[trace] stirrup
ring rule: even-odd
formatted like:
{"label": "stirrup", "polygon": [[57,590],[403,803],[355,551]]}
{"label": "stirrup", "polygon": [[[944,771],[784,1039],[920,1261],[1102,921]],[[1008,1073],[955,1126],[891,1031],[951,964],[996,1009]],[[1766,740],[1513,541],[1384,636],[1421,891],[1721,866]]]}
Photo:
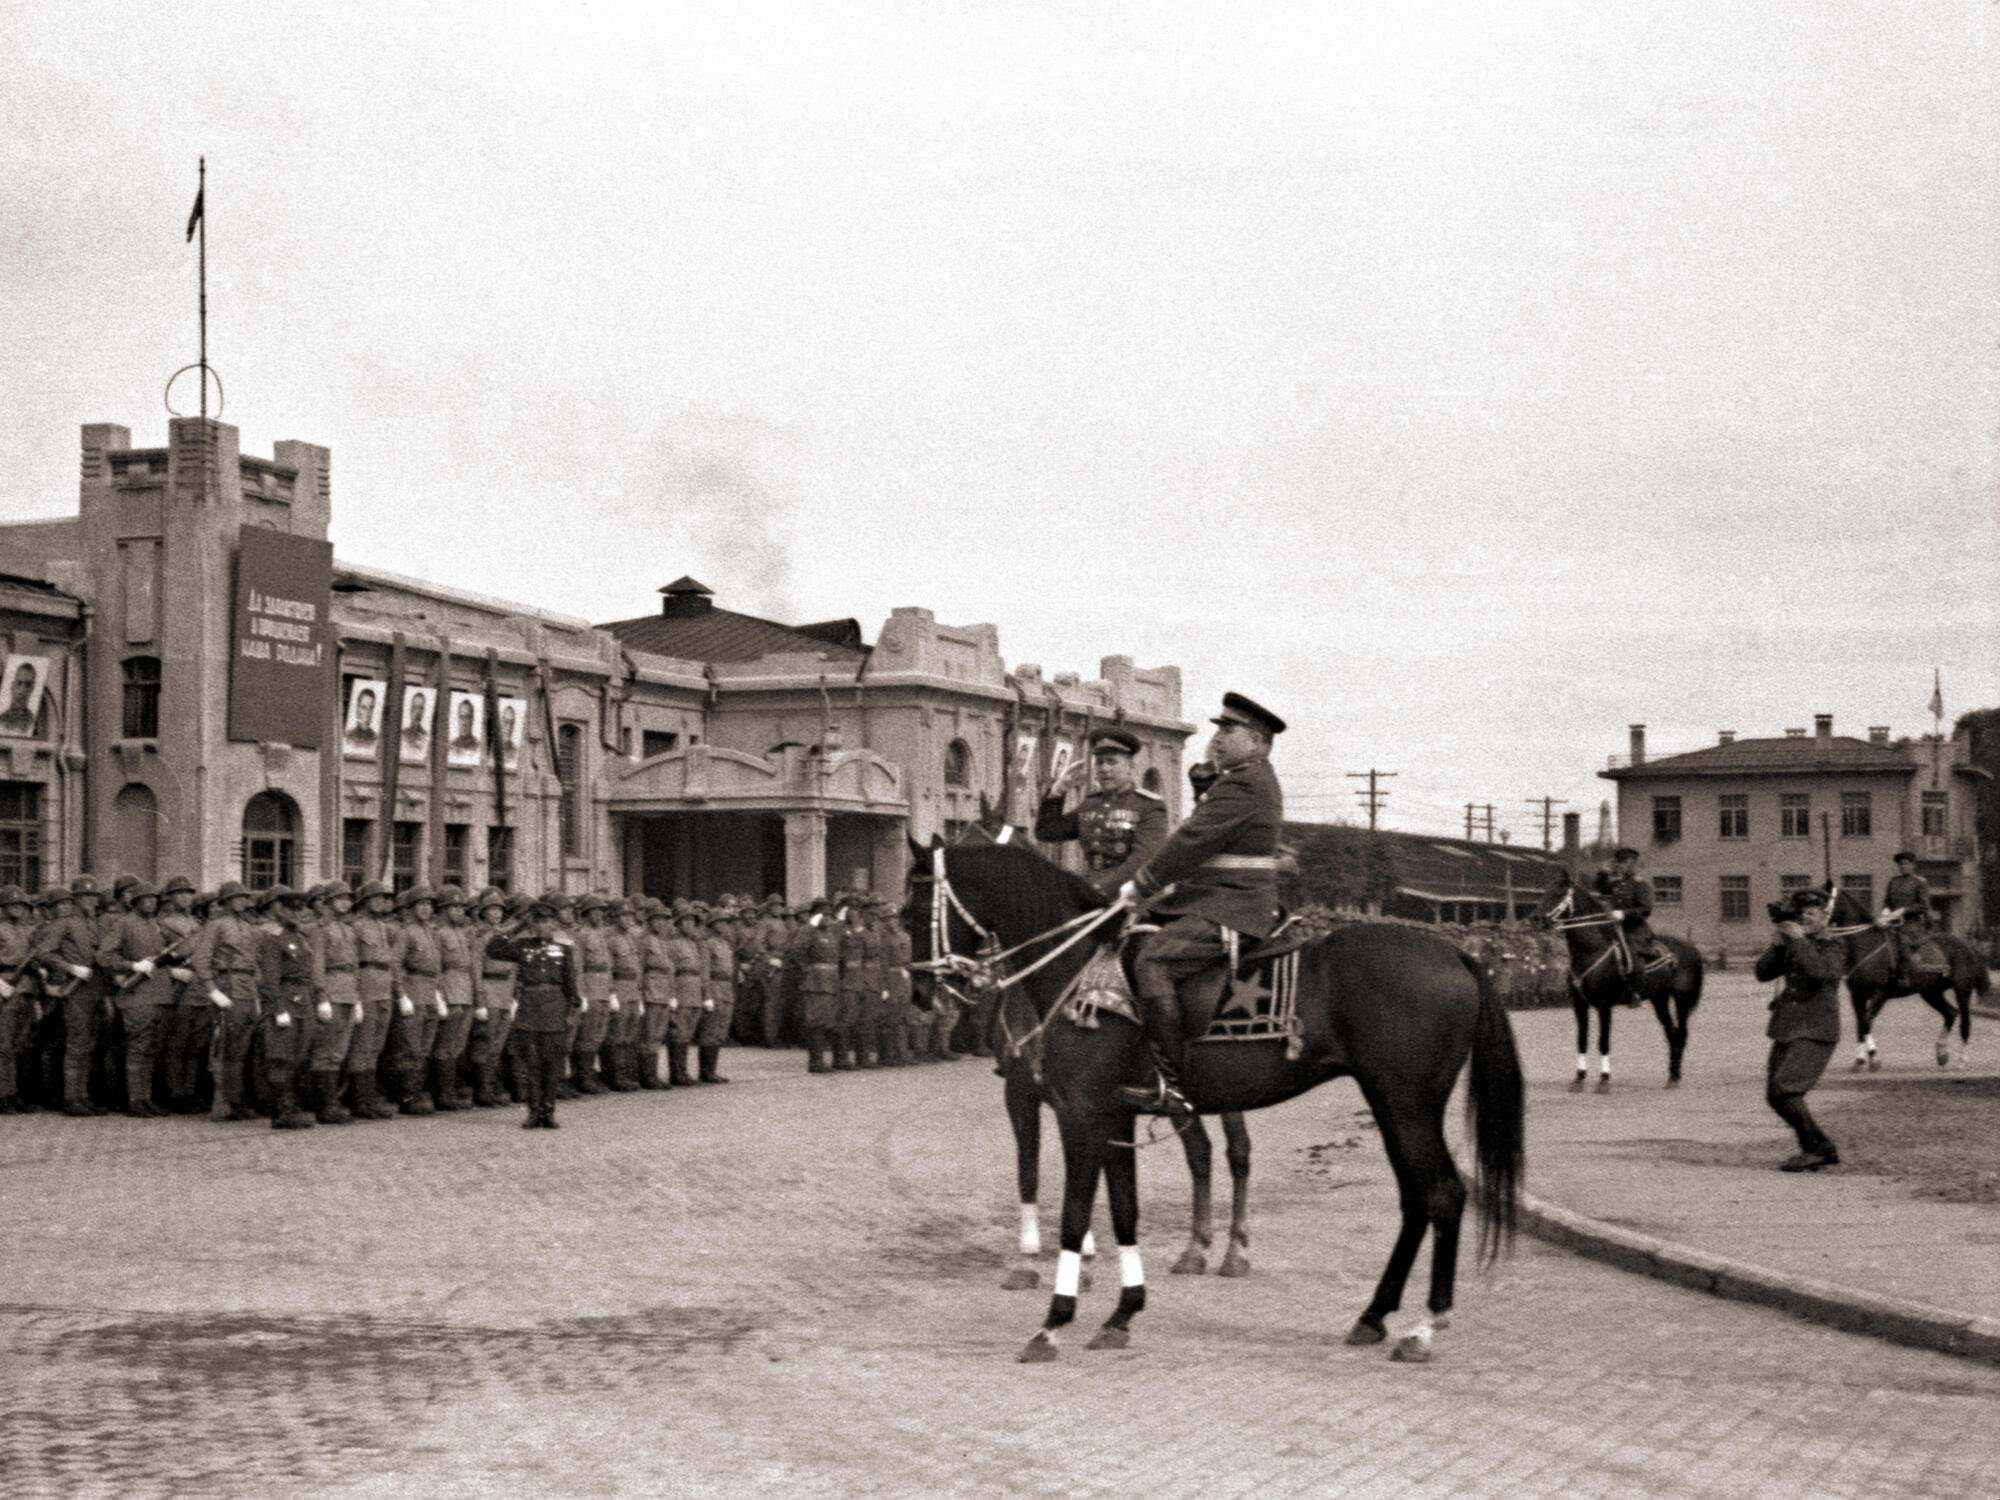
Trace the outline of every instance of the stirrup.
{"label": "stirrup", "polygon": [[1193,1107],[1178,1087],[1163,1074],[1157,1072],[1151,1085],[1121,1086],[1118,1091],[1121,1098],[1143,1113],[1171,1116],[1194,1113]]}

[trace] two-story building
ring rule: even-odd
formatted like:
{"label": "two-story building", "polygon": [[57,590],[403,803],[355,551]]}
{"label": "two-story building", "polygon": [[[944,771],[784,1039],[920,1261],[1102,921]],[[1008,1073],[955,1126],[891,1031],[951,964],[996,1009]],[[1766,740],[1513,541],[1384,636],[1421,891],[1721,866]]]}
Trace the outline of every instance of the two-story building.
{"label": "two-story building", "polygon": [[1834,735],[1831,715],[1820,714],[1811,733],[1793,728],[1780,737],[1743,739],[1724,731],[1713,746],[1657,758],[1648,757],[1644,725],[1631,725],[1629,751],[1598,774],[1617,783],[1619,835],[1642,854],[1642,873],[1653,882],[1655,929],[1686,938],[1704,949],[1743,949],[1763,942],[1767,933],[1766,904],[1790,891],[1831,877],[1875,910],[1900,850],[1915,852],[1944,924],[1962,932],[1978,918],[1980,867],[1974,829],[1974,786],[1988,774],[1969,763],[1969,745],[1961,738],[1893,739],[1887,726],[1871,726],[1866,739]]}

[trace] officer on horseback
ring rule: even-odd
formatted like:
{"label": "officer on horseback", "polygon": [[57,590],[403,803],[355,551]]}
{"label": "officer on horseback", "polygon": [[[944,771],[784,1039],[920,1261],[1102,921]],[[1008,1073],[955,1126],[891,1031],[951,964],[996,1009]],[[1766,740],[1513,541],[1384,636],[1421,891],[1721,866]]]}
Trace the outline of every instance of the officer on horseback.
{"label": "officer on horseback", "polygon": [[1905,850],[1894,855],[1895,875],[1888,881],[1877,926],[1889,928],[1895,954],[1898,983],[1909,990],[1920,990],[1924,982],[1946,966],[1935,945],[1928,941],[1933,916],[1931,892],[1927,881],[1917,873],[1915,853]]}
{"label": "officer on horseback", "polygon": [[1614,852],[1612,870],[1599,872],[1595,886],[1597,894],[1608,903],[1613,917],[1619,920],[1624,942],[1633,962],[1627,976],[1630,1003],[1638,1003],[1637,975],[1660,960],[1663,955],[1648,922],[1652,908],[1652,891],[1649,883],[1637,874],[1638,850],[1630,846],[1620,846]]}
{"label": "officer on horseback", "polygon": [[[1097,728],[1089,737],[1090,766],[1073,765],[1041,801],[1033,836],[1043,843],[1080,841],[1092,884],[1109,897],[1134,876],[1167,835],[1166,809],[1160,797],[1138,786],[1132,773],[1140,742],[1130,731],[1114,725]],[[1093,773],[1096,785],[1070,814],[1063,811],[1064,795]]]}
{"label": "officer on horseback", "polygon": [[1191,1112],[1178,1081],[1184,1041],[1177,982],[1211,967],[1234,950],[1230,932],[1263,939],[1277,923],[1277,853],[1283,818],[1283,794],[1269,760],[1273,739],[1286,728],[1285,721],[1245,696],[1227,693],[1207,752],[1218,776],[1196,808],[1118,892],[1121,898],[1142,904],[1164,924],[1144,939],[1132,966],[1159,1077],[1151,1085],[1122,1091],[1133,1104],[1152,1113]]}

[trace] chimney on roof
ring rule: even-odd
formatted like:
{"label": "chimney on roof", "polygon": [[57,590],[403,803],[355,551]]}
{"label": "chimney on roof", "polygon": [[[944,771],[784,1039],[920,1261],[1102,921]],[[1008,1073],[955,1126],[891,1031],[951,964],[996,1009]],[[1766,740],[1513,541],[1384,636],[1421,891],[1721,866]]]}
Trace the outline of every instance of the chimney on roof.
{"label": "chimney on roof", "polygon": [[1885,746],[1890,745],[1891,728],[1886,725],[1869,726],[1868,732],[1869,742],[1874,745]]}
{"label": "chimney on roof", "polygon": [[689,618],[704,614],[712,610],[712,590],[691,577],[685,575],[657,591],[663,596],[661,614],[667,618]]}
{"label": "chimney on roof", "polygon": [[1718,734],[1718,744],[1724,746],[1734,744],[1736,737],[1736,730],[1720,730]]}
{"label": "chimney on roof", "polygon": [[1645,725],[1642,723],[1629,725],[1629,764],[1636,767],[1645,764],[1646,752]]}
{"label": "chimney on roof", "polygon": [[1830,754],[1832,734],[1833,716],[1829,714],[1816,714],[1814,718],[1816,754],[1822,756]]}
{"label": "chimney on roof", "polygon": [[1565,859],[1573,859],[1580,854],[1581,839],[1580,835],[1581,813],[1574,811],[1563,813],[1563,839],[1562,852]]}

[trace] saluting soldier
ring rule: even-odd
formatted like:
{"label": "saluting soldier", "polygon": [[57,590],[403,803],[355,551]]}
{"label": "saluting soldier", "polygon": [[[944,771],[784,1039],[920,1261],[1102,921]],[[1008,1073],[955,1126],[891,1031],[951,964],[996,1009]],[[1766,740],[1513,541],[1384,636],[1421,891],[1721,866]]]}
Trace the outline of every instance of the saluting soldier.
{"label": "saluting soldier", "polygon": [[210,921],[196,937],[188,964],[195,977],[193,988],[205,994],[213,1010],[213,1026],[222,1032],[221,1074],[215,1081],[230,1122],[258,1119],[245,1097],[245,1070],[259,1015],[258,948],[263,935],[249,918],[254,896],[238,881],[227,881],[218,890]]}
{"label": "saluting soldier", "polygon": [[430,1057],[430,1087],[438,1109],[454,1112],[470,1102],[459,1095],[458,1067],[466,1051],[472,1030],[475,993],[471,931],[468,927],[464,895],[457,887],[448,885],[439,890],[437,904],[440,919],[434,927],[440,959],[439,981],[445,1004]]}
{"label": "saluting soldier", "polygon": [[1915,853],[1905,850],[1892,857],[1896,873],[1888,881],[1877,925],[1888,928],[1895,953],[1898,984],[1914,991],[1935,973],[1948,967],[1936,945],[1929,940],[1933,919],[1932,893],[1926,879],[1917,873]]}
{"label": "saluting soldier", "polygon": [[127,1112],[136,1118],[153,1118],[165,1113],[152,1102],[154,1073],[175,1000],[174,983],[169,970],[161,965],[174,938],[158,919],[158,895],[150,885],[134,880],[124,893],[126,909],[105,921],[97,955],[98,966],[112,977],[113,998],[124,1025]]}
{"label": "saluting soldier", "polygon": [[[1082,848],[1090,882],[1106,895],[1112,895],[1139,870],[1167,836],[1167,816],[1163,799],[1139,786],[1133,772],[1141,741],[1127,729],[1112,724],[1095,729],[1089,737],[1089,761],[1071,766],[1042,799],[1033,836],[1044,844],[1077,840]],[[1095,784],[1072,811],[1064,813],[1065,795],[1094,779]]]}
{"label": "saluting soldier", "polygon": [[402,1113],[414,1116],[430,1116],[437,1108],[425,1090],[426,1076],[439,1025],[447,1013],[441,982],[442,960],[434,921],[435,895],[429,886],[417,883],[404,892],[398,903],[403,919],[396,927],[392,948],[399,987],[390,1023],[388,1050]]}
{"label": "saluting soldier", "polygon": [[0,1114],[31,1113],[35,1106],[24,1097],[19,1067],[35,1008],[35,989],[27,971],[33,936],[32,907],[26,892],[18,885],[0,886]]}
{"label": "saluting soldier", "polygon": [[517,965],[488,951],[490,940],[507,926],[507,895],[491,886],[474,898],[480,925],[475,930],[474,944],[477,955],[475,1003],[467,1056],[474,1079],[474,1104],[483,1109],[508,1102],[500,1075],[517,1005]]}
{"label": "saluting soldier", "polygon": [[257,977],[260,1005],[259,1025],[267,1078],[275,1092],[272,1129],[304,1130],[315,1125],[314,1117],[299,1107],[297,1084],[300,1065],[309,1048],[308,1019],[322,999],[318,955],[311,936],[302,925],[305,896],[280,883],[265,892],[265,910],[277,919],[278,931],[261,933],[257,948]]}
{"label": "saluting soldier", "polygon": [[378,880],[364,883],[355,894],[362,910],[349,923],[355,942],[357,994],[361,1003],[361,1016],[353,1031],[345,1066],[351,1084],[355,1119],[363,1121],[393,1119],[397,1111],[383,1099],[379,1086],[379,1068],[397,1010],[401,982],[398,966],[399,932],[392,918],[395,896],[388,885]]}
{"label": "saluting soldier", "polygon": [[497,933],[486,939],[485,957],[514,966],[518,1006],[513,1019],[513,1037],[523,1054],[521,1073],[529,1112],[522,1128],[558,1128],[555,1118],[556,1093],[564,1062],[569,1015],[583,1007],[572,946],[558,941],[558,917],[553,902],[538,899],[527,906],[529,934]]}
{"label": "saluting soldier", "polygon": [[1205,758],[1217,767],[1217,777],[1188,819],[1168,837],[1119,892],[1121,898],[1142,903],[1164,926],[1145,938],[1134,961],[1134,976],[1144,1010],[1158,1076],[1154,1085],[1122,1091],[1135,1105],[1155,1113],[1180,1113],[1190,1108],[1178,1085],[1185,1039],[1177,988],[1179,981],[1223,961],[1232,950],[1229,932],[1262,940],[1275,928],[1277,913],[1277,850],[1283,822],[1283,794],[1269,760],[1274,738],[1287,727],[1282,719],[1247,696],[1226,693]]}
{"label": "saluting soldier", "polygon": [[617,1005],[610,1018],[602,1063],[612,1089],[623,1093],[640,1089],[638,1054],[644,1023],[643,962],[639,946],[643,935],[640,919],[627,898],[609,903],[608,912],[611,922],[605,937],[612,965],[612,992]]}

